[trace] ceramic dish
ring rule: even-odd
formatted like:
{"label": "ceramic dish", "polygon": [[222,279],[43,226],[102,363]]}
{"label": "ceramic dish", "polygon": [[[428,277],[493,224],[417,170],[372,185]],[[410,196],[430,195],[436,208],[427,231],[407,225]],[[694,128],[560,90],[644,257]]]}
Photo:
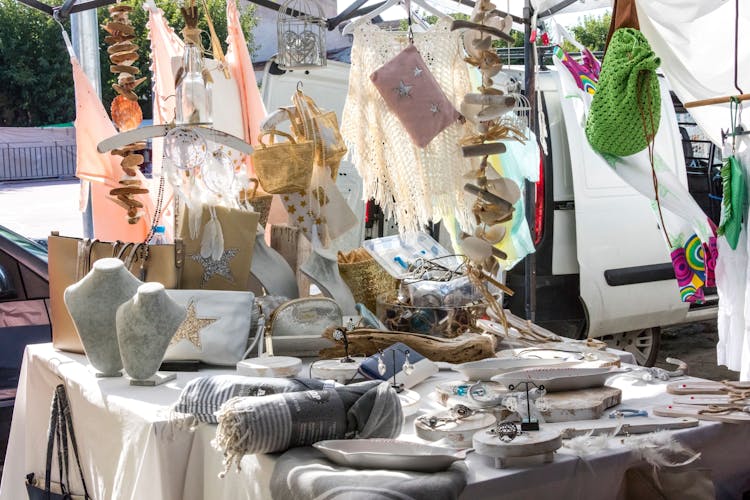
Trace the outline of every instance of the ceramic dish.
{"label": "ceramic dish", "polygon": [[503,359],[497,358],[487,358],[485,359],[456,365],[453,369],[459,372],[463,375],[465,380],[480,381],[487,381],[491,380],[493,376],[512,371],[529,368],[556,366],[572,366],[576,362],[568,362],[557,359],[507,358]]}
{"label": "ceramic dish", "polygon": [[354,362],[343,363],[340,359],[319,360],[314,362],[311,366],[311,374],[313,378],[324,380],[333,380],[341,384],[345,384],[352,380],[357,375],[360,365],[365,358],[352,358]]}
{"label": "ceramic dish", "polygon": [[420,394],[415,391],[407,389],[405,389],[401,392],[397,394],[401,403],[404,417],[408,417],[414,414],[418,409],[421,398]]}
{"label": "ceramic dish", "polygon": [[268,377],[289,378],[297,376],[300,372],[302,368],[302,362],[299,358],[284,356],[266,356],[247,359],[239,362],[236,364],[237,372],[241,375],[259,377]]}
{"label": "ceramic dish", "polygon": [[[532,381],[538,385],[543,385],[546,392],[557,392],[590,388],[603,386],[606,380],[621,371],[607,368],[540,368],[510,372],[493,377],[492,380],[508,387],[512,385],[516,386],[520,383],[526,381]],[[519,390],[524,389],[522,385]]]}
{"label": "ceramic dish", "polygon": [[597,367],[601,368],[613,366],[620,367],[620,358],[616,354],[580,345],[570,343],[558,342],[556,343],[547,343],[532,347],[504,350],[497,353],[497,357],[501,359],[525,359],[548,360],[556,360],[559,362],[576,362],[581,367],[593,368]]}
{"label": "ceramic dish", "polygon": [[[457,421],[447,423],[435,428],[431,428],[418,417],[415,421],[415,425],[416,435],[424,440],[431,441],[445,440],[446,444],[459,448],[470,447],[474,433],[482,429],[485,429],[495,424],[497,420],[494,415],[486,413],[479,413]],[[450,417],[451,415],[449,411],[441,411],[443,412],[432,413],[426,416]]]}
{"label": "ceramic dish", "polygon": [[353,439],[351,440],[330,440],[318,442],[312,445],[320,451],[330,460],[336,464],[349,467],[375,469],[406,470],[424,472],[437,472],[447,469],[453,462],[465,459],[468,450],[455,450],[436,446],[391,439]]}

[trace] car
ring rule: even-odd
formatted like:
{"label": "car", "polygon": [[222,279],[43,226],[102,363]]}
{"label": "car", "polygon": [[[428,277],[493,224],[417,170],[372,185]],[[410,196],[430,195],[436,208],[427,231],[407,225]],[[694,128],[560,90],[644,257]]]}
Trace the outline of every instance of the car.
{"label": "car", "polygon": [[27,344],[51,342],[51,329],[49,299],[48,255],[45,247],[0,225],[0,460],[4,460],[10,429],[10,425],[23,356]]}

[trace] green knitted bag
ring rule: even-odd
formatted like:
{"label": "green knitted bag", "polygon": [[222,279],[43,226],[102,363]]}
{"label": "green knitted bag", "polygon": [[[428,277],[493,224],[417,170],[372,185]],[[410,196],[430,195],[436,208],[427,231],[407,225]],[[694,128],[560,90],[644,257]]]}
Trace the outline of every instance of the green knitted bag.
{"label": "green knitted bag", "polygon": [[625,156],[634,154],[645,149],[658,130],[661,104],[659,81],[655,71],[660,64],[660,59],[655,55],[646,39],[638,29],[622,28],[614,32],[603,61],[596,92],[593,98],[585,130],[589,143],[594,150],[604,155]]}

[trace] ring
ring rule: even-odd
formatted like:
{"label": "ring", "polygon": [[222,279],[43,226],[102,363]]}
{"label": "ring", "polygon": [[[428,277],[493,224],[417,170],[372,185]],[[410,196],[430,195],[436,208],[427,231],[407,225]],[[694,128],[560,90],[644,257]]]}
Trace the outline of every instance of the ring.
{"label": "ring", "polygon": [[521,433],[515,423],[511,422],[503,422],[498,424],[493,428],[487,431],[489,434],[494,435],[504,442],[510,442],[513,440]]}

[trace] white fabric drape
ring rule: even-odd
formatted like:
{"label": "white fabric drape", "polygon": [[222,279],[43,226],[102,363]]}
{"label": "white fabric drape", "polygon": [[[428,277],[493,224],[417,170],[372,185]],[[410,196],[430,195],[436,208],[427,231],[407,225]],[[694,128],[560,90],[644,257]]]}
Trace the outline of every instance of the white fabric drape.
{"label": "white fabric drape", "polygon": [[[662,69],[668,78],[672,88],[682,102],[739,94],[734,85],[734,36],[735,2],[727,0],[637,0],[637,6],[641,30],[662,62]],[[741,0],[740,7],[739,29],[738,78],[740,88],[745,92],[750,92],[750,3]],[[715,144],[721,144],[720,128],[728,128],[728,104],[694,108],[689,111],[696,121]]]}

